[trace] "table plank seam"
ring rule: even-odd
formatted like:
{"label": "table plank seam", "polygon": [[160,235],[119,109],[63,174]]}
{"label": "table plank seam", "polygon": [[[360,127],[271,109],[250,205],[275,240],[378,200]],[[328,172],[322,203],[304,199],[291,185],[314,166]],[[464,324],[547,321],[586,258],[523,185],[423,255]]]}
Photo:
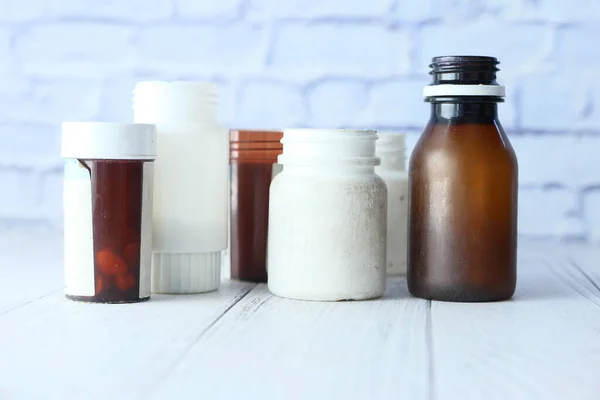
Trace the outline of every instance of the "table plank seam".
{"label": "table plank seam", "polygon": [[203,329],[200,333],[195,339],[190,349],[219,321],[222,318],[234,307],[248,295],[257,285],[255,284],[247,288],[247,290],[244,293],[234,299],[234,301],[218,315],[216,319],[215,319]]}
{"label": "table plank seam", "polygon": [[595,294],[588,293],[589,289],[583,290],[581,289],[586,286],[574,282],[578,282],[581,280],[573,274],[572,271],[574,269],[580,272],[592,285],[593,288],[598,289],[598,287],[589,276],[570,259],[566,257],[565,261],[571,265],[573,269],[565,268],[561,268],[560,272],[551,265],[553,264],[544,259],[543,261],[547,266],[550,273],[572,289],[583,298],[587,300],[597,307],[600,307],[600,290]]}
{"label": "table plank seam", "polygon": [[595,289],[600,295],[600,287],[590,276],[587,272],[571,259],[569,259],[569,263],[578,270]]}
{"label": "table plank seam", "polygon": [[33,299],[28,300],[23,303],[19,304],[7,309],[2,311],[0,314],[0,316],[4,316],[9,314],[15,311],[38,301],[62,291],[64,288],[60,287],[62,288],[55,289]]}
{"label": "table plank seam", "polygon": [[428,391],[427,396],[428,400],[436,400],[435,385],[435,369],[434,358],[433,335],[433,327],[432,304],[432,300],[428,300],[426,308],[427,315],[425,323],[426,335],[426,345],[428,368]]}
{"label": "table plank seam", "polygon": [[221,319],[233,308],[249,294],[258,285],[254,284],[248,287],[245,291],[236,297],[231,304],[218,314],[214,320],[201,330],[199,334],[194,339],[171,364],[165,372],[163,376],[139,396],[139,400],[146,400],[152,397],[152,394],[158,391],[158,390],[175,370],[180,363],[185,359],[190,352],[211,329],[217,322]]}

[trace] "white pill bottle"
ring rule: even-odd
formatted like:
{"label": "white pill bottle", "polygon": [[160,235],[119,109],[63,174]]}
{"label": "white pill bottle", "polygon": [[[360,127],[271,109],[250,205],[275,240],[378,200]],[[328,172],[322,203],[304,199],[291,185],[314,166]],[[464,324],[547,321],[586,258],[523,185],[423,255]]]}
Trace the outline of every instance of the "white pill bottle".
{"label": "white pill bottle", "polygon": [[406,274],[408,215],[408,175],[405,165],[405,134],[389,132],[376,132],[379,137],[376,143],[376,154],[382,162],[375,169],[376,173],[385,180],[388,191],[387,258],[387,275],[394,276]]}
{"label": "white pill bottle", "polygon": [[218,93],[216,87],[210,83],[178,81],[170,82],[149,81],[137,83],[134,92],[133,107],[135,121],[156,124],[157,128],[157,158],[155,166],[153,229],[152,291],[156,293],[200,293],[214,290],[219,287],[220,279],[221,253],[227,248],[229,186],[229,144],[228,129],[217,122]]}
{"label": "white pill bottle", "polygon": [[282,155],[277,159],[284,169],[272,182],[270,190],[268,245],[268,288],[276,295],[293,299],[323,301],[358,300],[375,298],[384,294],[386,274],[386,229],[387,191],[385,183],[373,170],[380,161],[375,155],[375,144],[377,137],[375,131],[318,129],[284,129]]}

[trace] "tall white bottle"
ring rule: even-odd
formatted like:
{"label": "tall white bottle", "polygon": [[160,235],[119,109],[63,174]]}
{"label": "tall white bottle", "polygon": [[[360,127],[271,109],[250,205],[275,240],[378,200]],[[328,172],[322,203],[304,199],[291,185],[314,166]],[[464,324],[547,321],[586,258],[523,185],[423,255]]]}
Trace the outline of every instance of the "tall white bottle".
{"label": "tall white bottle", "polygon": [[376,143],[376,155],[381,161],[380,165],[375,167],[375,172],[385,181],[388,191],[387,234],[387,274],[391,276],[406,274],[407,240],[408,218],[408,174],[405,168],[405,134],[386,132],[376,132],[379,137]]}
{"label": "tall white bottle", "polygon": [[152,291],[156,293],[199,293],[218,289],[220,280],[221,252],[227,248],[228,212],[228,129],[217,122],[218,93],[215,86],[209,83],[197,82],[141,82],[136,85],[133,98],[134,121],[138,123],[151,123],[157,125],[157,159],[155,163],[152,275]]}

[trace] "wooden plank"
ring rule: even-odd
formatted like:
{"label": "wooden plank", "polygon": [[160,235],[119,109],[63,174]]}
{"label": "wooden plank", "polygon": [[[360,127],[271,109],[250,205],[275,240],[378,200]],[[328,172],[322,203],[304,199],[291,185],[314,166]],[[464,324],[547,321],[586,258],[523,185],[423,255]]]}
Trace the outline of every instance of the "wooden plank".
{"label": "wooden plank", "polygon": [[72,302],[64,298],[62,291],[49,295],[0,315],[0,398],[9,400],[18,399],[142,399],[148,389],[161,380],[202,337],[206,331],[252,288],[252,284],[231,282],[223,285],[219,291],[201,295],[161,296],[155,294],[149,302],[124,305],[107,305]]}
{"label": "wooden plank", "polygon": [[581,281],[584,285],[591,290],[594,295],[597,294],[600,283],[600,244],[588,245],[577,244],[573,245],[565,246],[565,251],[570,262],[585,278]]}
{"label": "wooden plank", "polygon": [[[600,369],[600,301],[598,288],[570,261],[560,245],[546,246],[544,252],[520,253],[517,291],[513,300],[507,302],[483,304],[432,303],[432,332],[434,397],[441,400],[450,399],[503,399],[560,399],[597,400],[600,396],[600,381],[597,374]],[[588,262],[598,265],[599,258]]]}
{"label": "wooden plank", "polygon": [[[550,270],[566,284],[588,301],[600,307],[600,251],[597,247],[589,246],[581,247],[579,244],[574,246],[565,246],[566,260],[563,268],[557,268],[557,263],[549,263]],[[600,398],[600,392],[598,397]]]}
{"label": "wooden plank", "polygon": [[42,297],[61,291],[64,287],[62,261],[62,237],[60,232],[29,233],[25,232],[5,232],[0,237],[0,315],[20,307]]}
{"label": "wooden plank", "polygon": [[318,400],[323,399],[375,399],[392,398],[416,400],[429,398],[428,388],[429,358],[427,347],[428,302],[409,297],[404,280],[394,279],[389,283],[385,298],[374,301],[326,303],[296,301],[279,298],[270,294],[264,284],[258,286],[224,316],[194,346],[176,368],[150,391],[152,399],[186,398],[193,394],[210,399],[236,399],[241,398]]}

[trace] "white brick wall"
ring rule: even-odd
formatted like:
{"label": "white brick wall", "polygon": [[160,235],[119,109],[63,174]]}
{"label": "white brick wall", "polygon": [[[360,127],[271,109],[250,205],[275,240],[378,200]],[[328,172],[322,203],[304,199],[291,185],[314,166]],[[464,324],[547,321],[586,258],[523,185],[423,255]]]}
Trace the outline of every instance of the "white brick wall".
{"label": "white brick wall", "polygon": [[59,158],[59,127],[62,120],[130,120],[131,88],[141,79],[194,79],[215,81],[222,89],[221,117],[233,127],[276,127],[294,126],[367,127],[408,131],[411,149],[428,118],[429,106],[421,101],[421,87],[428,82],[427,69],[432,56],[453,53],[495,55],[502,61],[499,80],[508,86],[507,102],[500,106],[502,121],[519,156],[521,181],[519,227],[521,235],[534,238],[600,241],[600,57],[600,1],[594,0],[109,0],[2,0],[0,15],[0,227],[44,225],[61,228],[61,162]]}

